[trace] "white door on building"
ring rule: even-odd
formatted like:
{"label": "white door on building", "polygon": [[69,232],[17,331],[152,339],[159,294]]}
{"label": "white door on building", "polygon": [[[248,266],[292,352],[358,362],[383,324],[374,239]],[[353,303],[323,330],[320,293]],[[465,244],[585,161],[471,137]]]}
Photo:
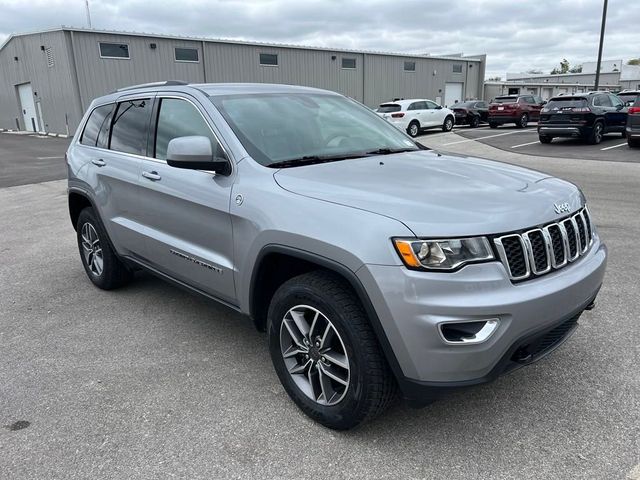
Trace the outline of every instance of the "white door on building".
{"label": "white door on building", "polygon": [[37,113],[34,100],[32,88],[30,83],[26,83],[18,86],[18,90],[25,129],[28,131],[37,131],[38,127]]}
{"label": "white door on building", "polygon": [[456,102],[456,100],[461,103],[463,94],[463,83],[459,83],[445,83],[445,106],[451,108]]}

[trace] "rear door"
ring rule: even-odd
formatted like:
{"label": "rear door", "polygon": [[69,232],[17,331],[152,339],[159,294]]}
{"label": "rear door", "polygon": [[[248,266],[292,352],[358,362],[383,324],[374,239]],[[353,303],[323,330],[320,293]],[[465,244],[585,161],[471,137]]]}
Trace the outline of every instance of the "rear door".
{"label": "rear door", "polygon": [[628,108],[622,100],[615,95],[609,95],[612,104],[613,110],[611,113],[611,119],[612,127],[621,132],[625,129],[627,121],[628,112]]}
{"label": "rear door", "polygon": [[86,163],[90,173],[88,178],[92,185],[96,207],[113,243],[120,254],[138,256],[142,254],[144,249],[144,236],[140,227],[141,210],[138,200],[139,192],[139,177],[142,160],[146,154],[147,135],[153,100],[152,94],[142,97],[131,97],[121,98],[118,102],[97,107],[90,115],[80,139],[90,162]]}
{"label": "rear door", "polygon": [[166,162],[167,147],[170,140],[177,137],[197,135],[209,137],[216,156],[229,158],[214,132],[211,120],[197,100],[185,94],[158,94],[154,111],[149,146],[149,158],[142,161],[142,170],[140,204],[144,212],[144,221],[146,233],[146,260],[151,267],[191,286],[230,303],[235,303],[232,228],[230,214],[230,196],[235,172],[228,176],[222,176],[209,172],[171,167]]}
{"label": "rear door", "polygon": [[614,108],[610,96],[607,94],[598,94],[594,96],[593,102],[593,106],[597,108],[603,114],[605,126],[605,133],[609,131],[616,131],[616,114],[617,112]]}
{"label": "rear door", "polygon": [[434,102],[428,100],[423,102],[425,106],[429,123],[428,122],[428,126],[432,127],[441,125],[444,123],[444,119],[446,115],[446,111],[440,107]]}
{"label": "rear door", "polygon": [[426,114],[427,114],[424,102],[417,101],[408,105],[405,119],[407,124],[411,122],[411,120],[417,120],[422,128],[428,125],[429,120]]}

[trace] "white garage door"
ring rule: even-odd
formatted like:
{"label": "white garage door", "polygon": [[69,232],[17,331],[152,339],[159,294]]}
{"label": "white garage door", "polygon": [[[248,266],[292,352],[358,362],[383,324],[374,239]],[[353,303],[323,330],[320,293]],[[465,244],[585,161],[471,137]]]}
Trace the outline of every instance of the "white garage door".
{"label": "white garage door", "polygon": [[458,102],[462,101],[463,83],[445,83],[445,106],[451,107],[457,100]]}

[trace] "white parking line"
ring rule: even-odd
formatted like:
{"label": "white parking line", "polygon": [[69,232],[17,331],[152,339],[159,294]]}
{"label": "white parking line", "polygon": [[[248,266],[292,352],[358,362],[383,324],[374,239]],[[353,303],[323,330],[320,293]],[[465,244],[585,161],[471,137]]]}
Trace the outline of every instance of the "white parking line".
{"label": "white parking line", "polygon": [[62,159],[65,157],[63,156],[49,156],[47,157],[37,157],[38,160],[58,159]]}
{"label": "white parking line", "polygon": [[510,147],[513,148],[517,148],[529,145],[537,144],[540,143],[538,139],[538,141],[526,143]]}
{"label": "white parking line", "polygon": [[530,130],[517,130],[499,134],[480,137],[476,138],[453,142],[443,144],[443,146],[451,145],[470,142],[502,136],[507,135],[519,133],[536,133],[538,132],[534,129]]}
{"label": "white parking line", "polygon": [[616,148],[627,145],[627,142],[620,144],[608,147],[606,147],[599,150],[603,151],[608,150],[615,148]]}

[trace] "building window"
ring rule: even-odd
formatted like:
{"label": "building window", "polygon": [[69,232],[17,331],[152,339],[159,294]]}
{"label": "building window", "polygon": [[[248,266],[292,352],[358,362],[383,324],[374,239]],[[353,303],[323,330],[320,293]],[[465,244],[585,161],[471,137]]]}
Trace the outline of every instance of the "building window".
{"label": "building window", "polygon": [[453,73],[462,73],[463,64],[453,64],[452,69]]}
{"label": "building window", "polygon": [[176,47],[174,50],[174,55],[175,61],[182,62],[195,62],[195,63],[199,62],[198,50],[191,48],[182,48]]}
{"label": "building window", "polygon": [[354,58],[342,58],[341,61],[341,65],[343,69],[356,69],[356,59]]}
{"label": "building window", "polygon": [[126,44],[109,43],[99,42],[100,54],[101,58],[112,58],[129,59],[129,46]]}
{"label": "building window", "polygon": [[278,55],[276,54],[260,53],[259,55],[259,59],[260,65],[267,66],[278,66]]}
{"label": "building window", "polygon": [[415,72],[416,70],[416,62],[412,61],[405,61],[404,64],[404,71],[411,72]]}

